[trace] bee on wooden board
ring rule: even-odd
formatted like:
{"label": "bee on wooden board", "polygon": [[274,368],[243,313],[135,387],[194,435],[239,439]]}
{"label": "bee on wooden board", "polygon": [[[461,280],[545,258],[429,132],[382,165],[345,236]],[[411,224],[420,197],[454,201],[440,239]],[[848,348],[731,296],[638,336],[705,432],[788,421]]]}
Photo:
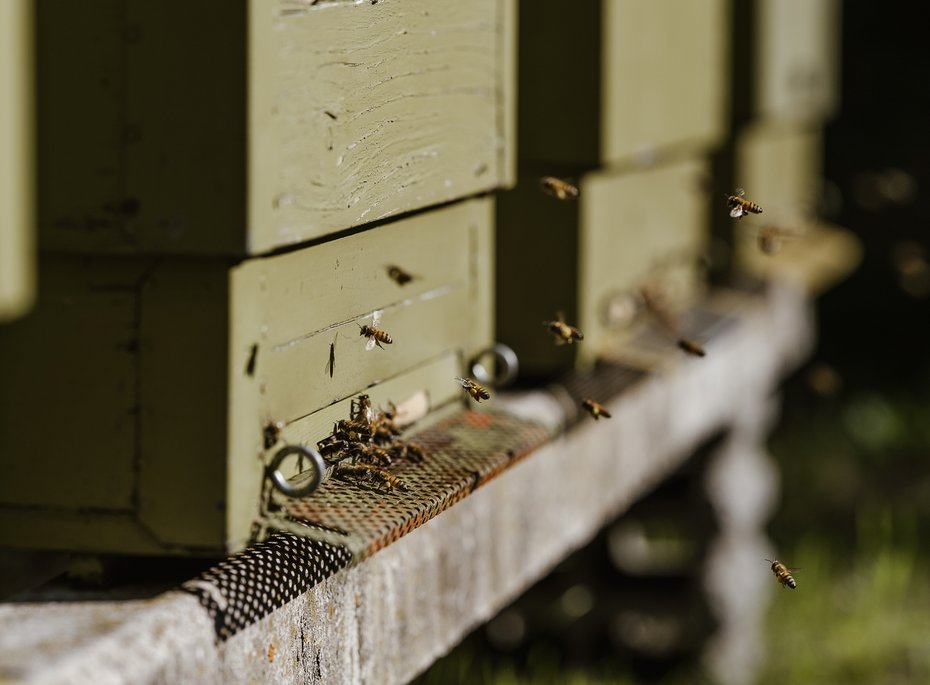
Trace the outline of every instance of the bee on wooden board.
{"label": "bee on wooden board", "polygon": [[741,188],[737,188],[733,195],[727,195],[727,206],[730,207],[730,217],[739,219],[751,213],[756,214],[760,214],[764,211],[760,205],[745,198],[745,191]]}
{"label": "bee on wooden board", "polygon": [[764,559],[771,563],[771,569],[779,582],[784,588],[796,589],[797,584],[791,574],[791,571],[798,570],[789,568],[777,560]]}
{"label": "bee on wooden board", "polygon": [[369,340],[366,344],[366,350],[371,350],[376,345],[384,349],[382,344],[392,344],[394,339],[385,331],[378,327],[382,311],[378,310],[372,315],[372,323],[369,325],[359,325],[361,336],[365,336]]}
{"label": "bee on wooden board", "polygon": [[611,414],[600,404],[593,400],[589,399],[584,399],[582,402],[582,406],[588,411],[595,420],[597,420],[601,417],[607,418],[611,418]]}
{"label": "bee on wooden board", "polygon": [[408,490],[406,484],[393,474],[380,468],[367,464],[357,464],[341,463],[336,466],[333,475],[338,479],[365,484],[369,483],[387,490]]}
{"label": "bee on wooden board", "polygon": [[483,387],[475,381],[469,378],[456,377],[455,379],[459,382],[468,394],[477,402],[490,399],[490,393]]}
{"label": "bee on wooden board", "polygon": [[577,186],[567,181],[551,176],[543,176],[539,182],[540,187],[542,191],[563,201],[577,199],[579,195],[579,190]]}
{"label": "bee on wooden board", "polygon": [[541,324],[546,326],[548,330],[553,336],[557,345],[571,344],[577,341],[583,340],[584,336],[582,332],[577,328],[566,323],[563,319],[561,312],[557,314],[557,319],[552,321],[545,321]]}
{"label": "bee on wooden board", "polygon": [[397,285],[401,286],[405,285],[414,279],[415,277],[400,267],[395,265],[389,265],[387,268],[387,274]]}

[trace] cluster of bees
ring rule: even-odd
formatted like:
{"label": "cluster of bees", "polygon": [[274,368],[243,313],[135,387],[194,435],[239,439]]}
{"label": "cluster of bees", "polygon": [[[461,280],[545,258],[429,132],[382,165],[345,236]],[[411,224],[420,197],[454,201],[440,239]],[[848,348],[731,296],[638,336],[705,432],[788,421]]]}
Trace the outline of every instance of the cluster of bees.
{"label": "cluster of bees", "polygon": [[419,464],[425,457],[425,451],[419,443],[401,440],[401,431],[396,422],[396,408],[392,403],[387,410],[374,408],[368,395],[362,394],[353,400],[350,407],[350,416],[335,423],[331,434],[317,443],[318,451],[325,461],[333,466],[332,477],[376,490],[408,490],[406,484],[386,469],[400,459]]}

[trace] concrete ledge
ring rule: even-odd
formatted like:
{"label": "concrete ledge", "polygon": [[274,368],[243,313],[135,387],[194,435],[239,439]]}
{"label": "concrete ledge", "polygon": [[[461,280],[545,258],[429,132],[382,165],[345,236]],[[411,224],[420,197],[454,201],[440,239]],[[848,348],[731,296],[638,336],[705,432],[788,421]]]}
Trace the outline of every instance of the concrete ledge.
{"label": "concrete ledge", "polygon": [[[459,641],[466,632],[486,620],[678,466],[698,444],[720,430],[736,426],[756,426],[784,370],[808,353],[812,337],[810,311],[803,293],[775,287],[763,298],[732,297],[728,302],[737,323],[708,343],[705,359],[691,359],[674,350],[673,363],[607,403],[614,419],[580,422],[454,506],[353,568],[340,571],[291,602],[220,644],[208,615],[193,596],[170,592],[150,601],[8,605],[0,607],[0,680],[27,683],[173,683],[177,682],[400,683],[414,677]],[[557,396],[547,390],[499,398],[499,406],[555,426],[570,422]],[[737,521],[749,517],[751,530],[760,525],[760,511],[752,510],[744,517],[732,502],[734,487],[718,472],[721,508]],[[752,449],[733,449],[721,470],[738,470],[741,455],[753,455]],[[751,626],[760,610],[735,619]],[[727,664],[725,648],[716,662]]]}

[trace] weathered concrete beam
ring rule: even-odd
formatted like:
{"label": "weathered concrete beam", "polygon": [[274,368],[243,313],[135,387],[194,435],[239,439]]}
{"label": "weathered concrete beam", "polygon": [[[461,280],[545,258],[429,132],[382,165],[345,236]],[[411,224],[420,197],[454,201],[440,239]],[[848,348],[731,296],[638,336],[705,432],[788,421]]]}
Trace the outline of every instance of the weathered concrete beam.
{"label": "weathered concrete beam", "polygon": [[[293,601],[222,642],[217,641],[212,623],[194,596],[172,591],[149,601],[0,605],[0,679],[25,683],[173,683],[178,682],[403,683],[420,673],[477,625],[489,618],[678,466],[700,442],[727,427],[752,425],[768,402],[783,372],[809,352],[812,332],[810,310],[803,293],[775,287],[763,298],[732,297],[729,301],[737,323],[709,342],[707,358],[674,357],[673,363],[606,403],[614,418],[595,422],[586,418],[443,513],[356,566],[338,572]],[[560,401],[560,392],[548,390],[494,398],[499,405],[557,427],[571,424],[575,405]],[[733,449],[724,470],[739,470],[739,460],[752,451]],[[738,520],[744,517],[737,507],[722,494],[717,504]],[[760,513],[748,512],[751,530],[760,525]],[[759,606],[738,620],[759,621]]]}

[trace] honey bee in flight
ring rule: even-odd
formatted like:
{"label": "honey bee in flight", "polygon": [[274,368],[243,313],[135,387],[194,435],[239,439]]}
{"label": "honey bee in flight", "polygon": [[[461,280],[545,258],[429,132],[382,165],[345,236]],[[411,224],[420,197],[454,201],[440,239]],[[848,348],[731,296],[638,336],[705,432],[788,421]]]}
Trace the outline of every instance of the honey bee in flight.
{"label": "honey bee in flight", "polygon": [[553,336],[557,345],[570,344],[574,342],[583,340],[584,336],[582,332],[577,328],[566,323],[565,322],[561,313],[557,313],[557,320],[551,321],[545,321],[541,324],[546,326],[548,330]]}
{"label": "honey bee in flight", "polygon": [[542,191],[559,199],[564,201],[577,199],[579,195],[579,191],[578,187],[564,180],[551,176],[545,176],[540,179],[539,184]]}
{"label": "honey bee in flight", "polygon": [[730,217],[740,219],[750,213],[756,214],[760,214],[764,211],[760,205],[745,198],[745,191],[741,188],[737,188],[733,195],[727,195],[727,206],[730,207]]}
{"label": "honey bee in flight", "polygon": [[389,265],[387,268],[387,274],[397,285],[402,286],[412,281],[415,277],[400,267],[395,265]]}
{"label": "honey bee in flight", "polygon": [[706,352],[700,344],[693,340],[681,338],[677,342],[677,344],[680,349],[693,356],[704,357],[706,356]]}
{"label": "honey bee in flight", "polygon": [[764,559],[766,561],[771,562],[771,569],[779,582],[784,588],[796,589],[797,584],[790,572],[798,569],[790,569],[777,560]]}
{"label": "honey bee in flight", "polygon": [[490,393],[483,387],[472,379],[457,377],[455,379],[460,383],[465,390],[475,401],[480,403],[481,400],[490,400]]}
{"label": "honey bee in flight", "polygon": [[384,350],[383,344],[392,344],[394,339],[385,331],[378,327],[381,315],[381,310],[374,312],[371,325],[359,325],[360,331],[360,335],[369,339],[366,345],[366,350],[371,350],[376,345]]}
{"label": "honey bee in flight", "polygon": [[589,399],[584,399],[582,402],[582,406],[588,411],[595,420],[597,420],[601,417],[607,418],[611,418],[611,414],[600,404],[593,400]]}

